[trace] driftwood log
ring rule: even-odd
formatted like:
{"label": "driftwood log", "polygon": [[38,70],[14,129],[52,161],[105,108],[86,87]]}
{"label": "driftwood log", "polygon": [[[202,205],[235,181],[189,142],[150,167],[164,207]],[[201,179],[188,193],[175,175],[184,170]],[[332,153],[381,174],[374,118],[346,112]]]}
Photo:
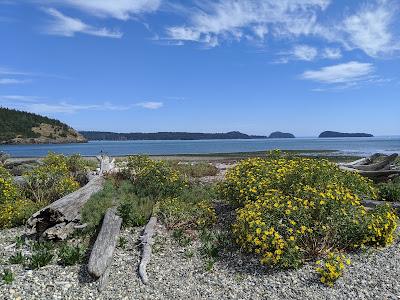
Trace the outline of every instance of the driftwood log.
{"label": "driftwood log", "polygon": [[157,222],[157,218],[155,217],[151,217],[148,223],[145,227],[143,234],[140,238],[142,246],[142,254],[141,261],[139,267],[139,274],[143,283],[147,284],[149,279],[147,274],[146,267],[150,260],[152,251],[152,246],[154,242],[153,237],[155,229],[155,226]]}
{"label": "driftwood log", "polygon": [[376,182],[386,181],[392,178],[400,175],[400,169],[392,165],[399,155],[396,153],[389,156],[377,153],[369,157],[357,160],[351,163],[339,164],[340,168],[345,171],[355,172]]}
{"label": "driftwood log", "polygon": [[102,190],[105,180],[103,176],[106,172],[111,172],[114,167],[114,160],[111,160],[109,157],[105,156],[100,158],[101,167],[98,175],[94,176],[87,184],[73,193],[69,194],[45,207],[34,214],[31,217],[27,222],[28,230],[28,234],[40,238],[55,240],[64,240],[79,226],[81,217],[80,212],[85,203],[89,200],[92,195]]}
{"label": "driftwood log", "polygon": [[106,213],[103,220],[102,226],[92,249],[88,264],[88,270],[91,275],[96,278],[99,278],[99,290],[102,291],[105,287],[108,281],[109,269],[120,232],[122,222],[122,218],[117,215],[115,208],[109,208]]}

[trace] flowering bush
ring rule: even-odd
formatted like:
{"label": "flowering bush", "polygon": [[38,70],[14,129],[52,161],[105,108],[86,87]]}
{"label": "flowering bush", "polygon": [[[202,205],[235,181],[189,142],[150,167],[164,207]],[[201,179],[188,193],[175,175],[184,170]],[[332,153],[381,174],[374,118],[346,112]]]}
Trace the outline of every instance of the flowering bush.
{"label": "flowering bush", "polygon": [[122,176],[127,179],[131,180],[135,187],[135,192],[140,196],[163,197],[174,196],[179,194],[187,184],[179,172],[174,170],[163,161],[155,161],[146,156],[130,156],[126,166],[122,172]]}
{"label": "flowering bush", "polygon": [[18,188],[14,183],[11,175],[4,167],[0,166],[0,228],[9,227],[20,225],[34,212],[37,207],[35,204],[30,201],[23,198]]}
{"label": "flowering bush", "polygon": [[50,153],[43,161],[43,164],[23,175],[26,181],[25,191],[27,198],[38,203],[50,203],[76,190],[81,186],[79,184],[75,179],[72,174],[69,167],[68,160],[65,156]]}
{"label": "flowering bush", "polygon": [[320,275],[320,281],[328,286],[332,287],[338,278],[342,276],[346,264],[350,266],[350,259],[346,259],[343,254],[337,254],[330,252],[324,261],[317,261],[317,265],[320,265],[315,269]]}
{"label": "flowering bush", "polygon": [[320,160],[309,158],[285,158],[280,156],[271,159],[265,158],[254,158],[245,160],[227,173],[226,179],[221,186],[221,190],[224,197],[238,204],[243,204],[247,201],[252,201],[256,200],[264,194],[267,190],[274,189],[282,191],[284,193],[295,197],[303,195],[305,189],[312,191],[316,190],[325,193],[329,198],[334,191],[359,197],[366,197],[370,199],[376,199],[377,192],[371,181],[355,173],[343,172],[334,164],[326,160]]}
{"label": "flowering bush", "polygon": [[328,162],[304,158],[287,159],[283,158],[263,159],[245,160],[228,172],[226,180],[220,187],[222,194],[234,203],[242,206],[237,209],[237,216],[233,228],[237,243],[245,249],[260,256],[261,263],[286,268],[295,268],[301,266],[306,260],[325,255],[332,249],[342,250],[355,249],[368,245],[384,246],[392,242],[398,219],[394,211],[388,206],[382,206],[375,210],[367,211],[360,203],[361,197],[375,197],[376,193],[371,183],[357,174],[341,172],[336,166]]}

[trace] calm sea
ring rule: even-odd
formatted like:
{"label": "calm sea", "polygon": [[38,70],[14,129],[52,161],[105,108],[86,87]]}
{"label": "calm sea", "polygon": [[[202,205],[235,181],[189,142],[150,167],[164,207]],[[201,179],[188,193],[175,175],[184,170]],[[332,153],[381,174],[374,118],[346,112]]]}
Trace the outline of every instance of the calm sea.
{"label": "calm sea", "polygon": [[0,145],[0,151],[4,151],[14,157],[39,157],[44,156],[50,151],[58,153],[68,154],[79,153],[84,156],[93,156],[98,154],[102,151],[110,155],[115,156],[134,154],[164,155],[173,154],[197,154],[243,152],[260,151],[276,149],[287,150],[338,150],[341,154],[360,155],[369,154],[377,152],[390,153],[396,152],[400,154],[400,136],[394,137],[354,138],[330,138],[326,139],[310,138],[282,139],[227,140],[210,140],[188,141],[175,140],[173,141],[93,141],[83,144],[41,145]]}

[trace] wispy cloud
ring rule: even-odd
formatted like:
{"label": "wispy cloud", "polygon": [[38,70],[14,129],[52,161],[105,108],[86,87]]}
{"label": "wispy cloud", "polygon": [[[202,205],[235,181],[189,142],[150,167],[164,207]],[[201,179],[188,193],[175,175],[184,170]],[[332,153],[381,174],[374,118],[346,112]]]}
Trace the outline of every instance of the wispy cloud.
{"label": "wispy cloud", "polygon": [[345,18],[339,29],[343,32],[344,36],[342,42],[347,48],[353,49],[357,48],[362,50],[367,54],[373,57],[389,54],[400,50],[399,36],[396,37],[393,32],[395,20],[397,22],[400,10],[398,1],[384,0],[377,0],[375,4],[369,2],[363,5],[358,12]]}
{"label": "wispy cloud", "polygon": [[152,12],[156,11],[160,6],[161,0],[93,0],[64,0],[54,4],[59,4],[73,7],[81,10],[89,14],[100,17],[109,17],[118,19],[123,20],[127,20],[139,14],[145,13]]}
{"label": "wispy cloud", "polygon": [[141,102],[125,105],[118,105],[108,102],[97,104],[77,104],[64,101],[50,101],[43,97],[27,95],[0,95],[0,105],[21,109],[37,113],[76,113],[82,111],[127,111],[139,107],[152,110],[161,108],[164,104],[161,102]]}
{"label": "wispy cloud", "polygon": [[166,33],[169,38],[175,40],[195,41],[214,46],[225,40],[241,40],[250,36],[262,39],[269,32],[274,35],[283,36],[298,36],[312,33],[314,25],[316,24],[316,14],[320,11],[326,9],[331,0],[243,0],[239,1],[235,0],[220,0],[218,1],[206,1],[198,2],[195,8],[191,7],[187,11],[189,18],[190,25],[173,26],[166,28]]}
{"label": "wispy cloud", "polygon": [[342,57],[342,53],[340,49],[338,48],[325,48],[323,51],[322,56],[323,58],[334,59],[338,59]]}
{"label": "wispy cloud", "polygon": [[136,105],[143,108],[148,109],[154,110],[163,107],[163,102],[140,102],[142,103],[137,103]]}
{"label": "wispy cloud", "polygon": [[363,63],[352,61],[351,62],[329,66],[316,70],[309,70],[304,72],[301,76],[302,79],[310,80],[326,84],[333,84],[340,85],[340,87],[348,87],[355,84],[359,82],[373,79],[374,70],[374,66],[370,63]]}
{"label": "wispy cloud", "polygon": [[311,61],[315,59],[317,57],[318,53],[317,49],[313,47],[306,45],[296,45],[293,49],[292,53],[291,53],[293,58],[298,60]]}
{"label": "wispy cloud", "polygon": [[0,78],[0,85],[8,85],[17,84],[21,84],[26,83],[31,81],[29,80],[24,80],[12,78]]}
{"label": "wispy cloud", "polygon": [[78,33],[82,33],[101,37],[116,38],[122,38],[122,33],[118,31],[105,28],[98,28],[87,24],[83,22],[79,19],[70,17],[63,14],[57,10],[52,8],[46,9],[45,10],[51,17],[52,15],[53,20],[49,22],[44,32],[48,34],[57,35],[71,37]]}

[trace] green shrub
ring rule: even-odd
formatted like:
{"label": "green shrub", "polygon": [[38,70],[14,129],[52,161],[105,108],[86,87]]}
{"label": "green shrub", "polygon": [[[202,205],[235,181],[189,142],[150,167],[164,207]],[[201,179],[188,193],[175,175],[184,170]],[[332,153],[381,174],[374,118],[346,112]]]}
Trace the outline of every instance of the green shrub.
{"label": "green shrub", "polygon": [[31,201],[24,198],[18,186],[14,183],[13,178],[11,175],[4,167],[0,166],[0,228],[12,227],[24,224],[27,219],[39,208],[44,205],[41,203],[35,203]]}
{"label": "green shrub", "polygon": [[72,175],[69,169],[67,157],[66,159],[63,155],[58,155],[51,153],[43,160],[43,164],[23,175],[26,181],[25,191],[27,198],[38,203],[50,203],[61,198],[66,195],[78,189],[80,185],[79,184]]}
{"label": "green shrub", "polygon": [[122,194],[124,195],[120,198],[120,202],[118,208],[118,214],[122,217],[124,226],[141,226],[146,224],[152,214],[153,208],[155,202],[153,198],[149,197],[140,197],[134,194]]}
{"label": "green shrub", "polygon": [[207,200],[197,202],[190,202],[178,197],[176,198],[167,198],[159,202],[156,210],[158,215],[161,220],[168,228],[173,229],[179,228],[184,229],[191,229],[202,228],[210,226],[216,222],[217,217],[214,208],[211,203]]}
{"label": "green shrub", "polygon": [[176,228],[178,229],[174,229],[172,233],[173,238],[177,241],[180,246],[185,247],[191,244],[192,240],[192,238],[181,228]]}
{"label": "green shrub", "polygon": [[348,192],[359,198],[375,199],[378,194],[372,182],[356,173],[341,171],[337,165],[325,160],[318,160],[310,158],[288,158],[279,156],[276,158],[254,158],[245,160],[227,172],[226,178],[224,182],[220,184],[220,191],[222,196],[234,203],[242,205],[247,201],[254,201],[263,196],[266,191],[271,190],[278,190],[289,196],[296,197],[303,197],[305,188],[325,193],[333,192],[337,189],[346,194]]}
{"label": "green shrub", "polygon": [[125,179],[129,179],[134,185],[134,190],[137,195],[143,197],[151,197],[155,198],[164,197],[172,197],[180,194],[187,184],[179,172],[174,170],[163,161],[155,161],[146,156],[130,156],[124,169],[121,174]]}
{"label": "green shrub", "polygon": [[112,181],[106,181],[105,185],[101,191],[93,195],[85,204],[81,211],[82,221],[88,224],[88,231],[94,230],[101,222],[107,210],[115,205],[117,200],[117,190]]}
{"label": "green shrub", "polygon": [[70,266],[78,264],[82,262],[85,256],[85,249],[79,245],[73,246],[65,244],[66,245],[61,246],[58,253],[58,257],[60,258],[60,263],[65,266]]}
{"label": "green shrub", "polygon": [[217,168],[212,164],[204,162],[190,163],[189,163],[170,162],[171,167],[175,170],[188,177],[197,178],[208,176],[216,176],[218,173],[218,168]]}
{"label": "green shrub", "polygon": [[3,272],[2,276],[2,280],[7,284],[11,284],[14,280],[14,276],[13,272],[9,269],[5,269]]}
{"label": "green shrub", "polygon": [[350,259],[346,259],[344,255],[337,254],[330,252],[324,261],[317,261],[317,265],[319,265],[315,270],[321,275],[320,280],[322,283],[331,287],[333,286],[337,279],[341,277],[346,264],[350,266]]}
{"label": "green shrub", "polygon": [[392,182],[378,184],[378,191],[379,199],[385,201],[400,201],[400,182],[396,182],[390,181]]}
{"label": "green shrub", "polygon": [[333,249],[340,251],[359,248],[369,245],[385,246],[393,241],[398,218],[393,209],[385,205],[368,212],[361,204],[361,197],[367,196],[374,197],[375,191],[371,182],[352,173],[342,172],[335,166],[325,161],[317,161],[310,159],[294,159],[278,158],[269,160],[259,159],[252,159],[244,161],[228,172],[226,181],[221,185],[222,194],[233,203],[243,205],[237,209],[236,221],[233,226],[233,232],[237,243],[245,250],[259,255],[261,263],[282,268],[297,268],[306,261],[326,254]]}

